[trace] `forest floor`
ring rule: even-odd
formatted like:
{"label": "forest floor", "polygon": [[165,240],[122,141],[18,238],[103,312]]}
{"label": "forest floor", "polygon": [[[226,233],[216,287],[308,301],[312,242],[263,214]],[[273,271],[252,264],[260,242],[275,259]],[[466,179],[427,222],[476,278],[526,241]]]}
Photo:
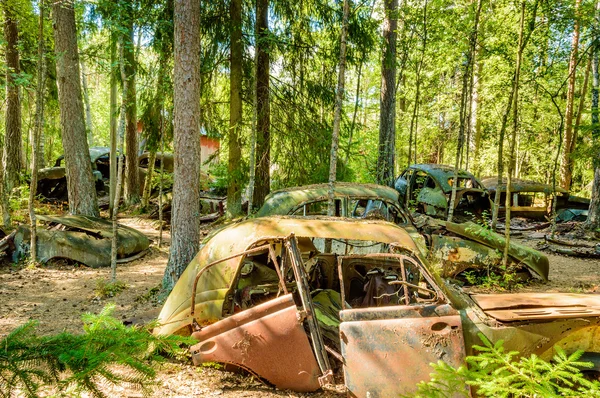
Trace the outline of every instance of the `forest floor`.
{"label": "forest floor", "polygon": [[[66,331],[77,333],[82,331],[81,315],[86,312],[98,313],[107,303],[116,303],[114,316],[124,320],[150,320],[158,314],[160,306],[154,293],[161,282],[168,257],[170,238],[168,231],[164,232],[164,245],[160,250],[156,247],[158,232],[152,220],[137,218],[121,218],[120,222],[141,231],[153,240],[150,252],[143,258],[128,264],[120,265],[117,272],[118,279],[129,286],[111,299],[100,299],[94,294],[98,283],[109,279],[110,269],[94,269],[58,261],[34,269],[13,264],[6,259],[0,265],[0,338],[18,326],[31,319],[39,321],[38,331],[42,334],[51,334]],[[154,390],[154,396],[163,397],[221,396],[228,397],[340,397],[345,395],[334,390],[312,394],[304,394],[278,390],[265,386],[251,376],[233,373],[208,367],[195,367],[188,362],[167,362],[160,367],[158,374],[158,384]],[[550,260],[550,281],[545,284],[535,283],[522,287],[518,291],[574,292],[600,292],[600,260],[594,260],[562,256],[546,253]],[[140,392],[126,387],[106,385],[103,389],[108,396],[123,397],[135,397],[142,396]],[[524,243],[535,247],[535,240],[521,239]]]}

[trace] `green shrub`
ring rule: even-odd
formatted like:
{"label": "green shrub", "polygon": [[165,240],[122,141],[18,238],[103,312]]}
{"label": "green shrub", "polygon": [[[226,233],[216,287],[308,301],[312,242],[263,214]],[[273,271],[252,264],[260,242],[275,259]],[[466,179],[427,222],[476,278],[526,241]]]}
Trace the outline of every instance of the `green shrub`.
{"label": "green shrub", "polygon": [[568,355],[559,347],[555,347],[556,354],[550,363],[533,354],[529,357],[516,358],[519,353],[515,351],[505,352],[502,339],[493,344],[480,333],[484,346],[473,346],[479,351],[478,355],[466,357],[467,366],[454,368],[442,361],[432,365],[434,371],[429,382],[420,382],[415,397],[447,397],[460,395],[468,397],[468,385],[478,395],[484,397],[600,397],[600,382],[586,379],[580,369],[591,368],[593,364],[579,361],[582,351]]}
{"label": "green shrub", "polygon": [[168,356],[172,357],[182,355],[184,350],[179,346],[184,343],[191,343],[190,339],[177,336],[153,336],[147,328],[127,326],[111,316],[114,310],[114,305],[108,305],[99,315],[89,314],[82,315],[84,334],[61,333],[51,336],[37,336],[35,322],[29,322],[19,327],[0,341],[0,397],[11,397],[17,394],[35,398],[40,387],[51,385],[62,391],[74,389],[79,393],[86,392],[96,397],[105,397],[99,387],[101,383],[119,384],[126,383],[148,394],[154,381],[156,364]]}

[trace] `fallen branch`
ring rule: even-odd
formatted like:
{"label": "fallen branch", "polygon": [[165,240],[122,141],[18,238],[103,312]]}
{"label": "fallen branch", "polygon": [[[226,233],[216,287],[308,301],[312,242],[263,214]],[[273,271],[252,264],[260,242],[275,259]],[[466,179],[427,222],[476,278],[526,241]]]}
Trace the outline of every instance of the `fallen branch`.
{"label": "fallen branch", "polygon": [[563,246],[576,247],[588,248],[595,249],[597,245],[590,245],[583,243],[574,243],[566,241],[553,238],[549,235],[545,235],[544,239],[548,242],[556,244]]}
{"label": "fallen branch", "polygon": [[11,243],[13,242],[14,237],[16,233],[16,230],[12,232],[12,233],[0,240],[0,252],[4,252],[11,247]]}
{"label": "fallen branch", "polygon": [[145,256],[148,253],[149,249],[146,249],[132,256],[126,258],[118,259],[116,261],[117,264],[122,264],[134,261]]}

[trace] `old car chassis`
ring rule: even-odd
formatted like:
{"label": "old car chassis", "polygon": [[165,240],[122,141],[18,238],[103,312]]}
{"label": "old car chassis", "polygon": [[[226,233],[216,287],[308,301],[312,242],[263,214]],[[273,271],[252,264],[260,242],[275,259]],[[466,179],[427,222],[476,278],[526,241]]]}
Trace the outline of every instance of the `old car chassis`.
{"label": "old car chassis", "polygon": [[[441,360],[453,366],[461,366],[466,355],[471,355],[481,333],[493,341],[504,338],[506,349],[520,351],[522,355],[536,354],[545,359],[551,359],[556,344],[569,353],[579,349],[586,351],[586,359],[600,364],[600,304],[600,297],[575,294],[541,294],[469,295],[433,274],[404,229],[387,222],[313,218],[272,217],[245,221],[227,228],[211,239],[187,268],[167,300],[159,318],[162,325],[154,331],[159,334],[179,333],[190,334],[199,342],[190,348],[194,363],[221,362],[245,369],[278,388],[307,392],[333,382],[333,372],[338,361],[343,366],[344,382],[350,397],[385,397],[414,392],[419,381],[427,380],[431,371],[429,364]],[[332,242],[332,253],[319,250],[329,238]],[[331,307],[334,316],[328,318],[323,310]],[[356,240],[356,229],[361,231],[362,240]]]}

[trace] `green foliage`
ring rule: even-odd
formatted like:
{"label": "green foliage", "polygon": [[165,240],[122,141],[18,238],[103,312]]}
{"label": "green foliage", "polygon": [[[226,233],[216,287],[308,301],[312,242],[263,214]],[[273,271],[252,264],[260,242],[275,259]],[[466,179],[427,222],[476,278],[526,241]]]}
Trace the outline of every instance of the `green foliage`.
{"label": "green foliage", "polygon": [[559,346],[555,347],[556,354],[550,362],[544,360],[533,354],[528,357],[518,357],[518,351],[505,351],[502,339],[493,344],[484,335],[479,334],[485,346],[473,346],[480,353],[466,358],[467,365],[455,368],[441,361],[432,365],[434,371],[429,382],[420,382],[415,397],[447,397],[460,395],[469,397],[468,386],[481,397],[600,397],[600,381],[590,381],[581,373],[581,369],[592,368],[592,363],[579,361],[584,351],[578,351],[568,356]]}
{"label": "green foliage", "polygon": [[114,305],[108,305],[97,315],[88,313],[82,316],[84,333],[76,335],[64,332],[54,336],[38,336],[35,331],[36,322],[29,322],[19,327],[0,341],[0,397],[11,397],[18,393],[35,398],[41,386],[54,385],[59,392],[73,388],[80,394],[85,392],[95,397],[106,396],[100,389],[101,383],[117,384],[125,383],[140,389],[145,395],[149,393],[155,377],[155,366],[167,356],[174,357],[181,355],[184,351],[180,346],[191,342],[189,338],[174,336],[154,336],[145,328],[124,325],[112,316]]}
{"label": "green foliage", "polygon": [[112,282],[100,279],[96,283],[96,287],[94,290],[95,296],[99,299],[109,298],[115,296],[119,293],[127,288],[129,286],[124,282],[116,280]]}
{"label": "green foliage", "polygon": [[[517,271],[520,267],[511,265],[507,266],[499,265],[495,268],[499,271],[495,272],[489,269],[485,271],[478,270],[466,271],[464,275],[468,283],[485,289],[498,290],[509,290],[518,288],[522,286],[522,279]],[[502,254],[498,251],[498,259],[502,259]]]}

